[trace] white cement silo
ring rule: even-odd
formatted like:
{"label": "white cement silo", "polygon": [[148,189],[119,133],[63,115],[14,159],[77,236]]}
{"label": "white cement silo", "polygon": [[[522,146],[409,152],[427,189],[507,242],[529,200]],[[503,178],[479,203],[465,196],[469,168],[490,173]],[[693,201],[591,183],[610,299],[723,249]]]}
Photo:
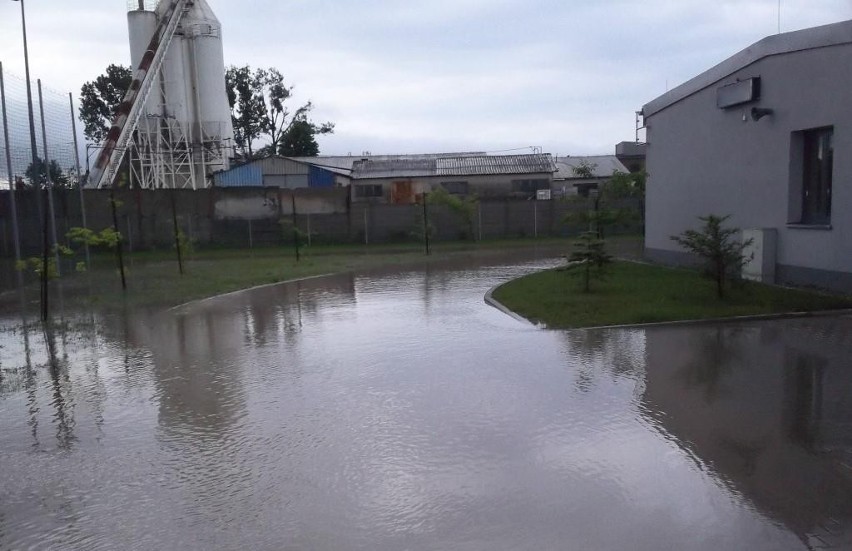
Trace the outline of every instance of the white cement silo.
{"label": "white cement silo", "polygon": [[[190,166],[170,169],[180,173],[178,179],[191,180],[192,187],[204,187],[211,172],[228,168],[233,148],[233,130],[225,86],[225,71],[221,25],[206,0],[187,0],[180,23],[168,47],[156,81],[145,104],[144,114],[139,127],[141,133],[148,133],[148,142],[140,155],[150,150],[149,170],[158,170],[164,158],[177,158]],[[158,27],[162,28],[163,22],[176,0],[162,0],[158,4],[149,0],[133,0],[129,5],[128,17],[132,64],[137,67]],[[157,186],[170,186],[169,178],[163,177]],[[152,127],[158,129],[156,136],[149,132]],[[173,185],[185,187],[190,184],[177,183]],[[164,147],[171,150],[166,153],[159,150]]]}
{"label": "white cement silo", "polygon": [[184,19],[183,26],[184,41],[188,48],[189,69],[193,76],[190,80],[195,108],[195,121],[200,123],[206,136],[220,138],[233,138],[233,132],[225,86],[225,68],[221,24],[205,0],[196,0]]}

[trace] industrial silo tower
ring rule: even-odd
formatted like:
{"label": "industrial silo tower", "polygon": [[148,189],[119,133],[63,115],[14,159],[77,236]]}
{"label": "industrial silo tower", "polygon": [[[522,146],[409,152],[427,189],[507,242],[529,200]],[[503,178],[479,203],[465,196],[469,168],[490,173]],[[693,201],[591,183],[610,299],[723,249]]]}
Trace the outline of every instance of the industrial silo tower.
{"label": "industrial silo tower", "polygon": [[233,130],[225,83],[225,71],[221,25],[206,0],[133,0],[127,3],[131,61],[135,72],[131,88],[121,104],[88,183],[97,187],[108,187],[116,181],[123,156],[129,159],[130,185],[151,189],[164,188],[199,188],[208,186],[213,172],[229,168],[229,161],[233,154]]}

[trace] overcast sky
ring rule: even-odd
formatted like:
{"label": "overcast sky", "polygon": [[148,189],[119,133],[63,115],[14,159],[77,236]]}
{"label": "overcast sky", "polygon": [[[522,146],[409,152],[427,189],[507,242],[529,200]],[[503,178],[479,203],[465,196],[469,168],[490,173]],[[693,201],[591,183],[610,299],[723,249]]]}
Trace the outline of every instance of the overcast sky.
{"label": "overcast sky", "polygon": [[[616,142],[634,138],[634,114],[643,104],[765,36],[778,32],[778,0],[390,0],[207,0],[222,21],[226,64],[278,67],[296,90],[296,101],[314,100],[314,120],[336,122],[336,134],[320,139],[322,154],[493,151],[539,146],[553,154],[610,154]],[[26,0],[32,75],[54,90],[79,92],[80,84],[99,75],[110,62],[129,64],[125,0]],[[852,18],[852,0],[781,0],[781,29],[788,31]],[[24,75],[18,2],[0,0],[0,59],[9,72]]]}

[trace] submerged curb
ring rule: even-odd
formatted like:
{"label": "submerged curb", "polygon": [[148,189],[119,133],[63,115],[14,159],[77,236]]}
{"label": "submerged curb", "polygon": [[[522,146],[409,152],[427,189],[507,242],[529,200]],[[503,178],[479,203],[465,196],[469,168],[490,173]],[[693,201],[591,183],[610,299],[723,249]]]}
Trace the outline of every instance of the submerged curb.
{"label": "submerged curb", "polygon": [[313,276],[309,276],[300,278],[284,280],[277,282],[259,285],[208,297],[187,302],[168,308],[165,312],[176,312],[190,306],[195,306],[203,303],[246,292],[275,286],[284,284],[293,283],[328,277],[337,273],[326,273]]}
{"label": "submerged curb", "polygon": [[632,324],[605,325],[570,328],[554,328],[548,327],[544,324],[534,322],[512,310],[493,297],[493,293],[500,287],[511,281],[520,278],[514,278],[508,281],[496,285],[487,291],[484,298],[486,303],[515,319],[545,330],[564,331],[610,329],[639,329],[659,327],[667,327],[688,326],[710,324],[779,320],[784,319],[841,316],[852,316],[852,308],[813,311],[760,314],[715,318],[694,319]]}
{"label": "submerged curb", "polygon": [[518,321],[540,328],[545,328],[539,324],[533,322],[510,309],[493,297],[493,293],[507,282],[503,282],[492,287],[485,293],[484,300],[487,304],[493,307]]}
{"label": "submerged curb", "polygon": [[802,318],[829,317],[834,316],[838,317],[852,315],[852,309],[844,309],[792,312],[765,314],[761,314],[715,318],[684,320],[636,324],[609,325],[585,327],[575,329],[636,329],[673,326],[681,326],[758,321],[768,321],[785,319]]}

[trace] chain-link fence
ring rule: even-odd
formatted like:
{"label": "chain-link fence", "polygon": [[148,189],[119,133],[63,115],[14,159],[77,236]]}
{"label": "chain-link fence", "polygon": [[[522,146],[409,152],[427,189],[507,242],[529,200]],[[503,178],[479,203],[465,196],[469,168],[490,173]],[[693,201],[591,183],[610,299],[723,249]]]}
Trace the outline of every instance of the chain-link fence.
{"label": "chain-link fence", "polygon": [[[72,118],[76,116],[72,111],[69,95],[42,85],[40,95],[38,82],[32,82],[33,124],[35,147],[37,161],[33,161],[33,136],[31,129],[25,78],[3,71],[6,111],[6,123],[0,134],[0,189],[9,189],[10,184],[16,183],[18,188],[31,187],[43,182],[45,173],[49,174],[56,187],[73,187],[77,181],[77,171],[78,153],[75,148]],[[45,142],[47,146],[46,156],[51,170],[45,171],[43,167],[45,156]],[[8,148],[5,140],[8,134]]]}

